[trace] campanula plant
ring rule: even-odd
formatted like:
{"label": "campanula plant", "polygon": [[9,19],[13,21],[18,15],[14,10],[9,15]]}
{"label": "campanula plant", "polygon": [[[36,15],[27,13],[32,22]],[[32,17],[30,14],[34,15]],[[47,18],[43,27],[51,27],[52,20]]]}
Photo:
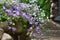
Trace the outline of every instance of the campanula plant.
{"label": "campanula plant", "polygon": [[[21,38],[21,40],[25,40],[23,39],[28,40],[30,38],[25,38],[29,36],[30,37],[37,37],[40,33],[41,35],[41,30],[43,27],[43,25],[45,21],[44,17],[46,16],[45,13],[45,9],[44,11],[41,7],[40,9],[40,5],[36,4],[38,1],[34,0],[36,1],[29,1],[29,3],[25,3],[25,2],[18,3],[14,2],[10,3],[6,2],[8,3],[5,2],[2,6],[2,10],[0,10],[0,22],[8,21],[6,22],[8,22],[8,26],[6,28],[10,33],[13,37],[15,36],[12,35],[16,34],[15,35],[17,34],[18,37],[18,34]],[[16,39],[14,38],[15,39],[13,40],[17,40],[17,37]],[[34,4],[34,2],[35,2],[35,3]]]}

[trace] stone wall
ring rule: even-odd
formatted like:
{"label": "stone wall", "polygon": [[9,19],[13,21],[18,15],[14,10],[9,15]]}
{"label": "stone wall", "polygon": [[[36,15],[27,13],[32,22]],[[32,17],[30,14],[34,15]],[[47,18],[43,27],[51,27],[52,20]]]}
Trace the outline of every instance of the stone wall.
{"label": "stone wall", "polygon": [[51,16],[50,17],[52,18],[56,16],[58,13],[58,0],[50,0],[51,4],[51,9],[50,7],[51,12],[50,10]]}

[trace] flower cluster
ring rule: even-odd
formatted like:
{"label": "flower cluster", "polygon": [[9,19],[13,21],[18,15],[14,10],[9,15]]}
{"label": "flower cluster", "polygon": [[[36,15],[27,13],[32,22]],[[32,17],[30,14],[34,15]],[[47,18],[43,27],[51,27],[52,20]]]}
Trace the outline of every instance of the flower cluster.
{"label": "flower cluster", "polygon": [[[21,17],[26,19],[26,21],[27,19],[30,25],[28,29],[27,28],[28,32],[32,32],[30,31],[35,30],[36,33],[40,33],[40,28],[42,28],[42,24],[44,24],[40,22],[40,18],[41,19],[43,18],[38,16],[40,16],[40,12],[39,7],[37,4],[28,4],[24,3],[14,4],[16,3],[12,4],[9,4],[10,5],[8,9],[7,6],[8,8],[8,4],[7,3],[4,3],[3,8],[4,12],[8,14],[6,15],[8,15],[10,19],[9,20],[11,25],[12,23],[12,17],[17,17],[17,15],[19,19]],[[8,26],[9,31],[11,28],[14,32],[16,29],[15,27],[12,27]],[[44,11],[41,16],[45,16],[46,15],[42,15],[44,14]],[[17,20],[18,20],[18,19],[17,18]],[[27,27],[28,27],[28,26],[27,25]]]}

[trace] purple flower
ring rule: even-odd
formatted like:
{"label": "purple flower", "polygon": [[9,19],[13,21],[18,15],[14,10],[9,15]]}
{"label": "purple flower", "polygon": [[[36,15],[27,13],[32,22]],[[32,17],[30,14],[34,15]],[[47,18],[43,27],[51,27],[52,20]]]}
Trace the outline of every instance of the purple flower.
{"label": "purple flower", "polygon": [[15,10],[12,12],[17,15],[19,15],[19,11]]}
{"label": "purple flower", "polygon": [[17,7],[17,5],[13,5],[13,8],[16,9]]}
{"label": "purple flower", "polygon": [[28,13],[27,13],[31,18],[32,14]]}
{"label": "purple flower", "polygon": [[35,22],[35,25],[38,25],[38,22]]}
{"label": "purple flower", "polygon": [[15,9],[18,7],[16,6],[18,5],[14,4],[10,6],[10,8]]}
{"label": "purple flower", "polygon": [[7,12],[9,16],[10,15],[12,11],[10,10],[5,10],[6,14]]}
{"label": "purple flower", "polygon": [[35,11],[39,10],[38,6],[37,5],[32,9]]}
{"label": "purple flower", "polygon": [[21,3],[20,5],[22,8],[23,9],[29,8],[31,6],[29,4]]}
{"label": "purple flower", "polygon": [[34,22],[35,22],[36,18],[35,17],[31,17],[31,19],[30,20]]}
{"label": "purple flower", "polygon": [[6,4],[5,2],[3,6],[6,8],[8,6],[7,2]]}
{"label": "purple flower", "polygon": [[33,21],[29,21],[30,24],[33,24]]}
{"label": "purple flower", "polygon": [[24,8],[26,8],[26,5],[23,3],[21,3],[21,7]]}
{"label": "purple flower", "polygon": [[14,27],[11,28],[13,29],[11,30],[16,31],[16,28]]}
{"label": "purple flower", "polygon": [[13,16],[16,16],[16,14],[13,14]]}
{"label": "purple flower", "polygon": [[35,30],[37,31],[35,32],[40,33],[40,30],[38,29]]}
{"label": "purple flower", "polygon": [[22,15],[27,19],[31,18],[26,14],[27,13],[22,12]]}
{"label": "purple flower", "polygon": [[36,29],[40,29],[40,27],[38,26],[36,26]]}
{"label": "purple flower", "polygon": [[9,23],[12,24],[11,20]]}
{"label": "purple flower", "polygon": [[37,36],[36,33],[34,33],[30,36],[35,37]]}
{"label": "purple flower", "polygon": [[31,18],[27,15],[25,15],[26,19],[27,19]]}
{"label": "purple flower", "polygon": [[42,26],[42,24],[37,25],[41,28]]}
{"label": "purple flower", "polygon": [[7,29],[10,30],[11,28],[9,25]]}
{"label": "purple flower", "polygon": [[38,26],[36,26],[36,29],[35,29],[37,33],[40,33],[40,27]]}
{"label": "purple flower", "polygon": [[16,14],[19,15],[19,11],[16,11]]}
{"label": "purple flower", "polygon": [[34,18],[32,16],[29,21],[31,25],[32,24],[34,23]]}
{"label": "purple flower", "polygon": [[33,17],[31,17],[30,20],[33,21]]}
{"label": "purple flower", "polygon": [[33,27],[31,27],[27,30],[32,31]]}

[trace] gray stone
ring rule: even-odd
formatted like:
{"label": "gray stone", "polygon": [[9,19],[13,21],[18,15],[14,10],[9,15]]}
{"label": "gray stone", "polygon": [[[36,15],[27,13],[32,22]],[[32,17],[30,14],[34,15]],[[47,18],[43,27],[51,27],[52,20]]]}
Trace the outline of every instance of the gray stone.
{"label": "gray stone", "polygon": [[60,16],[58,16],[53,19],[56,21],[60,21]]}

